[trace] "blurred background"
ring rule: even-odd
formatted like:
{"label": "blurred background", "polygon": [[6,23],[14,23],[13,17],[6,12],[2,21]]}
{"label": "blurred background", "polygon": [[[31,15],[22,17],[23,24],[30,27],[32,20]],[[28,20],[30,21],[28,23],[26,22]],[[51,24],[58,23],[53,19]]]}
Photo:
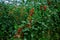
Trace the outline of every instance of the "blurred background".
{"label": "blurred background", "polygon": [[0,0],[0,40],[59,40],[60,38],[60,0]]}

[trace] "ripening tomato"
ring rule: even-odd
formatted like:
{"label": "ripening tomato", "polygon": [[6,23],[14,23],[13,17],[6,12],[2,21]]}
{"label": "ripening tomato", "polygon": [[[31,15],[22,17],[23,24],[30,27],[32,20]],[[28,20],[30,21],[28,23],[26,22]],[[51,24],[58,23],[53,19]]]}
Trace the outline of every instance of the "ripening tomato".
{"label": "ripening tomato", "polygon": [[30,28],[31,28],[31,24],[27,24],[27,27]]}
{"label": "ripening tomato", "polygon": [[48,2],[48,5],[52,4],[50,3],[52,2]]}
{"label": "ripening tomato", "polygon": [[2,16],[2,13],[0,13],[0,16]]}
{"label": "ripening tomato", "polygon": [[34,15],[32,14],[34,13],[30,13],[30,16]]}
{"label": "ripening tomato", "polygon": [[32,19],[30,19],[30,24],[32,21]]}
{"label": "ripening tomato", "polygon": [[52,3],[48,0],[47,1],[48,5],[50,5]]}
{"label": "ripening tomato", "polygon": [[46,4],[44,7],[43,5],[44,10],[45,12],[47,8]]}
{"label": "ripening tomato", "polygon": [[21,37],[24,37],[24,33],[23,34],[22,32]]}
{"label": "ripening tomato", "polygon": [[20,34],[16,34],[15,33],[14,38],[20,38]]}
{"label": "ripening tomato", "polygon": [[48,30],[48,35],[50,35],[51,31],[52,30]]}
{"label": "ripening tomato", "polygon": [[32,19],[30,15],[29,15],[27,19],[28,19],[31,24]]}
{"label": "ripening tomato", "polygon": [[18,31],[16,32],[20,33],[22,30],[22,28],[18,28]]}
{"label": "ripening tomato", "polygon": [[30,16],[32,16],[34,12],[34,8],[33,7],[30,11]]}
{"label": "ripening tomato", "polygon": [[26,18],[29,20],[31,20],[31,16],[30,15]]}

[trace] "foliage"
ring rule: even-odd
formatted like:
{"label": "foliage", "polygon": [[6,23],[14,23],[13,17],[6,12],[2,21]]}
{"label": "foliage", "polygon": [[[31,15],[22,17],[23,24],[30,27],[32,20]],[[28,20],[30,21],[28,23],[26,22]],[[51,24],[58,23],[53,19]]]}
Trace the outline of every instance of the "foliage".
{"label": "foliage", "polygon": [[[24,5],[23,4],[19,6],[16,5],[4,4],[5,3],[1,4],[0,2],[0,30],[1,28],[0,32],[0,36],[1,40],[6,38],[3,37],[5,37],[9,39],[8,37],[12,37],[11,38],[10,40],[59,40],[60,38],[60,30],[59,32],[60,28],[60,13],[59,15],[60,11],[60,5],[59,7],[60,4],[58,3],[53,2],[49,1],[47,1],[47,4],[45,4],[41,2],[41,4],[37,3],[39,1],[35,2],[37,1],[33,2],[35,3],[33,6],[32,2],[27,3],[29,2],[26,3],[28,4]],[[13,36],[8,36],[11,35]]]}

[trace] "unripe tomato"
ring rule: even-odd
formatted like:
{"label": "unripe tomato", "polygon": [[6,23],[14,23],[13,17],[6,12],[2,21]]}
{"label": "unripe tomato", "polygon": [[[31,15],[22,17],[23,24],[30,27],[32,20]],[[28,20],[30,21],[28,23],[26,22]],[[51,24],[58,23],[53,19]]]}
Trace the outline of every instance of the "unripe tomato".
{"label": "unripe tomato", "polygon": [[56,5],[54,5],[54,8],[57,9],[59,7]]}

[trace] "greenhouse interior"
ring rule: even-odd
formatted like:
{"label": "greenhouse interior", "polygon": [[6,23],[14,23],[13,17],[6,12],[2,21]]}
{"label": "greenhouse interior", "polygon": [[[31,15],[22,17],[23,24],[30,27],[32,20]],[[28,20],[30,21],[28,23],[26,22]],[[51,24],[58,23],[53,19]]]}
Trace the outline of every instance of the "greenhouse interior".
{"label": "greenhouse interior", "polygon": [[60,40],[60,0],[0,0],[0,40]]}

